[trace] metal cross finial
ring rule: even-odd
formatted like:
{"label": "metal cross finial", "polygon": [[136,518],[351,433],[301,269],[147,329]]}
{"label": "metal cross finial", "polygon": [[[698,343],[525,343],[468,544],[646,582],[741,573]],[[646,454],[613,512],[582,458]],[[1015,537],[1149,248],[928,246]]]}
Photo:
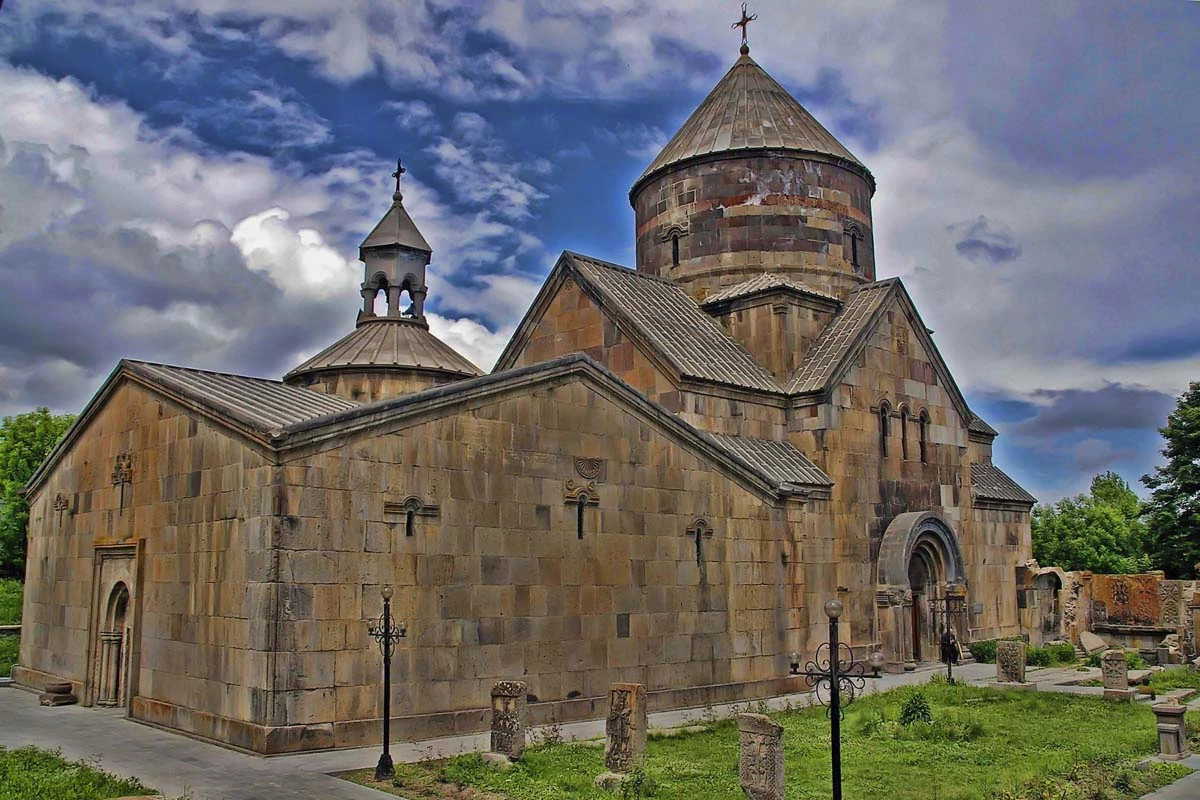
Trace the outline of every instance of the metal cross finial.
{"label": "metal cross finial", "polygon": [[397,162],[397,170],[390,175],[396,179],[396,192],[400,192],[400,185],[401,177],[407,170],[402,165],[402,161],[398,157]]}
{"label": "metal cross finial", "polygon": [[757,14],[748,15],[747,10],[747,3],[742,3],[741,19],[731,25],[731,29],[740,27],[742,30],[741,52],[745,54],[749,52],[747,37],[747,32],[748,24],[757,19]]}

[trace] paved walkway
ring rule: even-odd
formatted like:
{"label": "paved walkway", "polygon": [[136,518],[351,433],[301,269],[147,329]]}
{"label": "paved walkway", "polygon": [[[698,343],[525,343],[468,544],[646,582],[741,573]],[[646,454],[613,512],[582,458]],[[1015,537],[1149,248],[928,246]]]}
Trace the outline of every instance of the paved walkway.
{"label": "paved walkway", "polygon": [[[329,773],[373,767],[378,758],[378,746],[264,758],[231,750],[125,719],[120,711],[76,706],[41,708],[35,694],[11,687],[0,690],[0,746],[15,747],[26,745],[61,749],[66,758],[99,757],[102,768],[120,775],[132,775],[170,797],[185,796],[193,800],[384,800],[388,795],[332,777]],[[485,750],[489,746],[487,733],[392,746],[393,757],[400,762]],[[927,681],[935,668],[867,680],[867,694]],[[710,713],[706,708],[650,714],[651,727],[670,728],[695,723]],[[1200,772],[1150,796],[1156,800],[1200,799]],[[957,678],[979,685],[994,683],[995,665],[968,664],[954,670]],[[561,726],[564,738],[585,739],[603,736],[603,719]],[[1036,670],[1027,676],[1044,690],[1060,680],[1080,677],[1074,670]],[[807,705],[812,697],[807,693],[772,699],[766,704],[774,708]],[[714,707],[711,713],[725,717],[734,711],[733,704]],[[1080,690],[1088,687],[1056,687],[1052,690]]]}

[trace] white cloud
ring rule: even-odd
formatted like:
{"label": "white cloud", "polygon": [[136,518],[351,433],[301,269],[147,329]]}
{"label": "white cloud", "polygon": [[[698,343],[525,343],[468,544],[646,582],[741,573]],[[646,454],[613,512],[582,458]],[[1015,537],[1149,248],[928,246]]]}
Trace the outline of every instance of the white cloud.
{"label": "white cloud", "polygon": [[490,371],[515,329],[512,325],[493,331],[470,319],[448,319],[436,314],[427,314],[430,332],[448,344],[486,372]]}
{"label": "white cloud", "polygon": [[396,124],[402,129],[415,132],[425,132],[432,133],[438,130],[435,112],[429,104],[420,100],[412,100],[408,101],[385,101],[383,109],[395,113]]}

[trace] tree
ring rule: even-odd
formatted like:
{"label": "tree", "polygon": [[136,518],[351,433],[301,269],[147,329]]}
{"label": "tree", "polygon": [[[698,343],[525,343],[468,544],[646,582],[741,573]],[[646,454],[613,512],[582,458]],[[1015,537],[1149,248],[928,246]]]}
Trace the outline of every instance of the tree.
{"label": "tree", "polygon": [[1142,476],[1142,483],[1151,490],[1151,496],[1145,506],[1149,530],[1149,548],[1157,567],[1163,569],[1170,578],[1188,579],[1198,577],[1197,563],[1200,559],[1200,382],[1193,382],[1178,400],[1176,408],[1168,417],[1166,426],[1158,430],[1167,442],[1162,452],[1168,463],[1155,469],[1155,474]]}
{"label": "tree", "polygon": [[1052,506],[1035,506],[1032,516],[1033,554],[1040,564],[1058,566],[1066,570],[1087,570],[1111,574],[1143,572],[1151,568],[1151,561],[1145,551],[1146,527],[1141,520],[1141,503],[1126,481],[1111,471],[1093,477],[1089,494],[1063,499]]}
{"label": "tree", "polygon": [[74,415],[52,415],[47,408],[41,407],[31,412],[4,418],[0,425],[0,576],[23,578],[29,506],[20,492],[31,476],[75,419]]}

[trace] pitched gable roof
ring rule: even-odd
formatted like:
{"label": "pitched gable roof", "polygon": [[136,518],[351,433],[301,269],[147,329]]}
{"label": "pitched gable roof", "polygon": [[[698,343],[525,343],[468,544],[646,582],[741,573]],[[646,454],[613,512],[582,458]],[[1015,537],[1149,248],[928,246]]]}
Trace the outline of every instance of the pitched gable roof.
{"label": "pitched gable roof", "polygon": [[134,381],[200,412],[264,447],[287,426],[355,408],[357,404],[338,396],[287,385],[279,381],[130,360],[121,360],[63,437],[30,478],[23,490],[27,493],[35,490],[96,415],[107,399],[124,381]]}
{"label": "pitched gable roof", "polygon": [[835,296],[809,288],[786,276],[771,272],[764,272],[749,279],[714,292],[703,299],[699,305],[706,308],[717,304],[776,290],[783,290],[816,298],[822,301],[841,305],[841,300]]}
{"label": "pitched gable roof", "polygon": [[378,247],[397,246],[428,253],[433,251],[418,229],[403,205],[400,193],[396,192],[393,196],[393,203],[385,214],[360,245],[360,249],[369,249]]}
{"label": "pitched gable roof", "polygon": [[704,433],[703,435],[743,461],[757,467],[770,476],[780,485],[833,486],[833,481],[801,452],[788,442],[759,439],[755,438]]}
{"label": "pitched gable roof", "polygon": [[968,430],[972,433],[980,434],[984,436],[993,438],[998,436],[998,432],[978,415],[974,415],[971,419],[968,426]]}
{"label": "pitched gable roof", "polygon": [[565,250],[497,364],[496,371],[506,368],[519,352],[525,335],[532,329],[557,290],[563,276],[570,275],[592,296],[605,311],[628,326],[632,333],[683,377],[765,392],[780,393],[781,388],[770,373],[763,368],[675,283],[608,262]]}
{"label": "pitched gable roof", "polygon": [[899,279],[888,279],[859,287],[850,294],[841,313],[831,321],[811,348],[787,387],[788,394],[796,394],[825,391],[839,377],[851,354],[855,352],[869,330],[873,328]]}
{"label": "pitched gable roof", "polygon": [[1038,501],[1030,494],[999,468],[989,463],[978,462],[971,465],[972,496],[977,499],[1032,505]]}

